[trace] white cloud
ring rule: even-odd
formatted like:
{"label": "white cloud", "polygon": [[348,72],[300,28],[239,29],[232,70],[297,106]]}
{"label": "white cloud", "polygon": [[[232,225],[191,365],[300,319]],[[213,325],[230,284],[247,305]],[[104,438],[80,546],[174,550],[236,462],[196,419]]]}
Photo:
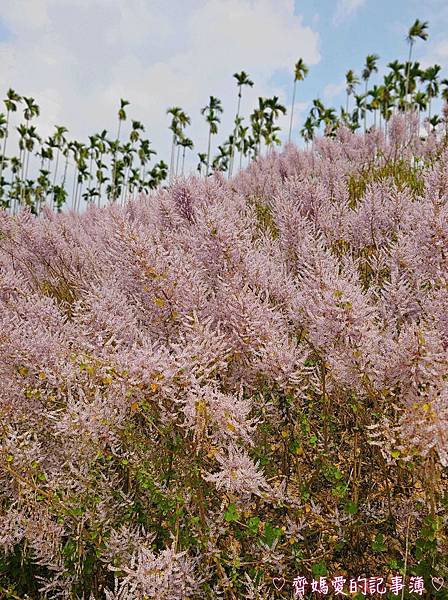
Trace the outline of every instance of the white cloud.
{"label": "white cloud", "polygon": [[344,22],[348,19],[359,9],[366,4],[366,0],[338,0],[333,20],[334,25],[339,25]]}
{"label": "white cloud", "polygon": [[[55,124],[67,126],[72,139],[87,139],[87,135],[106,129],[111,133],[116,131],[116,115],[120,97],[132,102],[127,109],[128,119],[142,120],[159,158],[169,162],[170,144],[169,120],[165,109],[178,104],[191,116],[192,124],[185,133],[196,143],[190,165],[196,165],[196,152],[205,150],[207,141],[206,125],[200,111],[211,95],[220,97],[225,111],[219,131],[227,136],[231,129],[236,108],[236,83],[232,76],[235,71],[246,70],[254,81],[254,87],[243,90],[242,115],[247,114],[257,102],[258,96],[278,95],[281,103],[286,104],[284,88],[271,82],[272,73],[286,69],[291,72],[299,56],[310,66],[320,61],[319,34],[303,24],[301,17],[294,14],[294,0],[171,0],[36,0],[2,0],[2,20],[14,36],[0,44],[0,80],[8,87],[13,87],[19,93],[33,96],[42,108],[37,127],[43,136],[49,135]],[[214,138],[214,147],[223,140],[223,134]],[[289,114],[280,125],[288,130]]]}
{"label": "white cloud", "polygon": [[435,64],[438,64],[445,68],[448,63],[448,39],[442,39],[435,43],[429,44],[429,48],[420,62],[423,69]]}
{"label": "white cloud", "polygon": [[343,91],[345,92],[346,85],[345,81],[338,83],[331,83],[325,86],[323,93],[324,99],[328,101],[340,95]]}

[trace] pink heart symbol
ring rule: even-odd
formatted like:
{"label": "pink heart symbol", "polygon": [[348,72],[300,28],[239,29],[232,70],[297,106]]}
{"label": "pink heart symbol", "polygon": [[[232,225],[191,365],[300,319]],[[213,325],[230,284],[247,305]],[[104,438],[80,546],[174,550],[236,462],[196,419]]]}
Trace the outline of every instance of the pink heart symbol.
{"label": "pink heart symbol", "polygon": [[441,577],[432,577],[432,584],[436,591],[440,591],[444,583],[444,579]]}
{"label": "pink heart symbol", "polygon": [[285,584],[285,580],[284,577],[274,577],[272,581],[275,588],[279,591],[281,591]]}

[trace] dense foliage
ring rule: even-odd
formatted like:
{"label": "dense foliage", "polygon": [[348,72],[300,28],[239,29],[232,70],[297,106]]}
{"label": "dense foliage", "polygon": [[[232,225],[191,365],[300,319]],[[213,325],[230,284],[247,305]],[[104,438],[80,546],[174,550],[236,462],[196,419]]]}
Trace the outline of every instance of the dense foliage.
{"label": "dense foliage", "polygon": [[[291,144],[281,153],[271,152],[228,181],[218,172],[207,178],[177,178],[169,188],[127,204],[58,214],[46,209],[39,218],[26,211],[0,215],[0,588],[5,598],[103,598],[108,600],[214,598],[291,598],[291,580],[298,574],[316,578],[337,575],[422,575],[429,590],[431,575],[448,577],[448,148],[443,131],[419,138],[416,114],[392,116],[387,137],[377,128],[363,136],[341,126],[333,138],[317,138],[311,150],[300,150]],[[287,584],[281,592],[273,586],[274,577],[285,577]]]}
{"label": "dense foliage", "polygon": [[[88,136],[89,142],[69,140],[67,127],[55,125],[55,133],[45,140],[39,132],[35,121],[40,114],[40,107],[32,97],[22,96],[11,88],[7,91],[0,114],[0,206],[14,214],[26,206],[35,214],[40,214],[45,205],[57,210],[69,207],[79,212],[85,203],[95,203],[99,207],[111,202],[124,204],[127,200],[160,187],[169,175],[169,184],[176,176],[184,174],[186,150],[193,150],[195,144],[185,133],[186,126],[191,124],[191,117],[179,106],[169,107],[166,112],[171,118],[169,129],[172,133],[170,165],[161,160],[150,168],[152,156],[157,155],[145,133],[145,127],[140,121],[131,120],[127,139],[123,132],[130,101],[120,98],[116,134],[104,130]],[[428,24],[417,19],[408,31],[409,56],[406,62],[390,61],[382,81],[374,82],[380,57],[374,53],[366,57],[361,77],[365,85],[364,93],[356,93],[361,80],[351,68],[346,73],[346,105],[339,110],[326,106],[316,97],[299,133],[308,145],[320,133],[332,137],[340,127],[348,127],[351,131],[384,128],[386,136],[391,118],[396,113],[417,112],[419,124],[434,130],[447,119],[448,115],[432,114],[436,99],[448,102],[448,79],[442,79],[442,67],[436,64],[423,68],[418,61],[411,60],[413,47],[417,40],[428,40]],[[281,143],[278,118],[288,112],[276,96],[269,98],[258,97],[258,104],[249,116],[246,127],[240,110],[243,87],[253,87],[254,83],[245,71],[234,73],[238,91],[237,109],[231,134],[217,147],[217,154],[213,157],[212,136],[217,135],[223,109],[220,98],[210,96],[209,103],[200,110],[207,123],[208,133],[207,152],[197,152],[199,174],[209,175],[211,171],[227,172],[229,178],[248,164]],[[303,81],[310,70],[300,58],[294,66],[292,100],[290,113],[288,142],[291,141],[297,82]],[[9,136],[17,132],[18,155],[13,154]],[[20,124],[14,127],[15,119]]]}

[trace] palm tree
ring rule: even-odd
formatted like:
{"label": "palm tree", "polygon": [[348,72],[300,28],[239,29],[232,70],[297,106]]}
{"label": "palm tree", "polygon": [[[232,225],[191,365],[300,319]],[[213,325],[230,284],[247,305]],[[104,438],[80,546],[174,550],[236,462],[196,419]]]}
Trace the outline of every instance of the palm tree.
{"label": "palm tree", "polygon": [[241,73],[236,73],[232,76],[237,80],[238,94],[238,100],[237,111],[235,119],[235,124],[232,143],[230,151],[229,172],[229,177],[230,179],[233,169],[234,151],[234,147],[237,131],[240,109],[241,100],[242,94],[242,87],[245,85],[252,87],[254,85],[252,80],[250,80],[248,74],[243,71],[239,72]]}
{"label": "palm tree", "polygon": [[[405,80],[402,74],[402,71],[405,70],[405,65],[396,60],[387,64],[391,72],[384,77],[385,81],[385,85],[388,85],[391,91],[395,91],[395,96],[393,100],[393,109],[397,108],[395,105],[395,101],[400,95],[400,89],[403,88],[404,90]],[[387,77],[387,84],[386,82]]]}
{"label": "palm tree", "polygon": [[369,93],[371,100],[369,107],[373,110],[374,114],[374,128],[376,128],[376,119],[377,111],[381,106],[381,91],[379,86],[375,85],[372,88]]}
{"label": "palm tree", "polygon": [[182,109],[181,107],[175,106],[167,109],[166,113],[172,116],[171,124],[169,128],[173,133],[171,153],[170,166],[170,182],[174,175],[174,166],[175,150],[177,143],[178,138],[182,132],[181,128],[187,124],[190,124],[190,119]]}
{"label": "palm tree", "polygon": [[289,130],[288,142],[292,141],[291,140],[291,136],[293,119],[293,114],[295,99],[296,87],[297,81],[303,81],[309,71],[308,67],[307,67],[302,58],[301,57],[295,65],[294,74],[293,95],[291,109],[290,127]]}
{"label": "palm tree", "polygon": [[442,91],[441,96],[443,100],[448,103],[448,79],[444,78],[440,83],[444,86],[444,89]]}
{"label": "palm tree", "polygon": [[[146,176],[146,165],[151,159],[151,155],[156,155],[156,151],[152,150],[150,147],[150,141],[147,139],[141,139],[140,142],[140,146],[137,153],[140,161],[139,178],[139,184],[143,184],[145,180]],[[139,191],[142,191],[140,185],[139,187]]]}
{"label": "palm tree", "polygon": [[[7,119],[3,113],[0,113],[0,139],[5,139],[7,134]],[[2,174],[0,172],[0,201],[2,201],[3,197],[3,192],[4,182]],[[3,158],[2,160],[2,168],[3,166]]]}
{"label": "palm tree", "polygon": [[55,125],[56,131],[51,140],[51,147],[57,149],[56,156],[56,161],[54,173],[53,178],[53,182],[52,187],[55,187],[58,169],[59,157],[62,146],[66,143],[66,139],[64,134],[68,132],[67,128],[63,126],[59,126]]}
{"label": "palm tree", "polygon": [[[425,41],[428,39],[428,35],[427,31],[428,27],[428,22],[420,22],[417,18],[415,22],[410,28],[407,37],[407,42],[409,43],[409,47],[408,66],[411,62],[412,51],[416,38],[419,38]],[[406,100],[408,99],[409,87],[409,66],[406,73]]]}
{"label": "palm tree", "polygon": [[85,197],[86,201],[96,195],[96,189],[92,186],[93,174],[93,163],[97,160],[99,155],[99,151],[97,145],[97,134],[93,134],[95,135],[88,136],[89,138],[90,145],[88,150],[89,154],[89,178],[88,176],[90,186],[83,197]]}
{"label": "palm tree", "polygon": [[120,99],[120,107],[118,111],[118,127],[117,132],[116,143],[113,148],[113,160],[112,185],[111,189],[112,193],[112,201],[115,202],[117,198],[117,166],[118,162],[116,159],[116,154],[119,149],[121,126],[122,122],[126,120],[127,116],[125,111],[125,107],[130,104],[128,100]]}
{"label": "palm tree", "polygon": [[197,167],[197,171],[198,169],[200,176],[202,173],[202,168],[203,164],[205,167],[207,164],[207,157],[206,153],[198,153],[199,162]]}
{"label": "palm tree", "polygon": [[27,157],[25,173],[25,179],[28,178],[29,158],[34,148],[35,141],[41,144],[43,139],[37,134],[35,125],[28,128],[27,137],[25,141],[25,145],[27,150]]}
{"label": "palm tree", "polygon": [[244,155],[248,157],[247,164],[248,165],[250,164],[251,156],[251,155],[254,156],[256,152],[257,148],[257,142],[255,138],[251,136],[248,137],[248,138],[244,140],[243,145],[243,149]]}
{"label": "palm tree", "polygon": [[381,127],[381,117],[383,117],[385,122],[385,131],[387,128],[387,122],[391,115],[391,110],[390,110],[393,105],[393,99],[392,95],[393,85],[393,75],[394,74],[390,73],[384,76],[384,83],[380,86],[379,91],[380,110],[379,114],[380,122],[380,129]]}
{"label": "palm tree", "polygon": [[[379,55],[373,54],[367,56],[364,68],[362,72],[362,77],[365,82],[365,98],[367,98],[368,92],[368,84],[371,74],[378,71],[377,64],[376,64],[379,59]],[[366,112],[364,109],[364,134],[366,131]]]}
{"label": "palm tree", "polygon": [[353,93],[356,86],[360,83],[358,78],[352,69],[349,69],[346,74],[346,95],[347,93],[346,102],[346,112],[349,113],[349,98]]}
{"label": "palm tree", "polygon": [[421,111],[427,110],[426,109],[428,105],[428,99],[427,95],[423,92],[419,91],[415,94],[414,98],[414,102],[417,108],[418,112],[418,117],[419,131],[420,129],[420,117]]}
{"label": "palm tree", "polygon": [[226,171],[228,167],[230,148],[229,149],[221,145],[218,148],[219,153],[212,162],[212,169],[220,171]]}
{"label": "palm tree", "polygon": [[26,153],[26,138],[28,131],[27,127],[21,123],[16,129],[19,134],[19,154],[18,161],[20,166],[20,170],[16,172],[14,182],[15,185],[18,191],[19,190],[18,194],[14,198],[13,214],[15,214],[16,204],[23,198],[22,189],[24,178],[24,173]]}
{"label": "palm tree", "polygon": [[321,100],[317,98],[312,101],[313,106],[310,111],[309,116],[314,125],[314,128],[319,129],[320,125],[322,122],[322,118],[324,113],[326,109]]}
{"label": "palm tree", "polygon": [[46,149],[41,145],[41,151],[36,153],[37,155],[41,157],[41,167],[39,171],[39,176],[37,177],[36,184],[34,191],[35,195],[35,202],[32,210],[35,214],[39,215],[45,200],[46,200],[51,183],[49,178],[50,172],[48,169],[44,169],[43,166],[44,161],[52,154],[52,148]]}
{"label": "palm tree", "polygon": [[81,196],[83,182],[88,176],[88,172],[86,160],[88,158],[89,154],[88,148],[82,143],[75,141],[72,145],[72,150],[75,163],[75,169],[73,185],[72,202],[73,210],[77,211],[79,208],[80,194]]}
{"label": "palm tree", "polygon": [[73,149],[75,143],[70,141],[65,140],[65,142],[61,150],[62,154],[65,158],[65,162],[61,185],[54,186],[52,192],[53,192],[52,205],[54,210],[55,205],[59,213],[68,196],[68,193],[65,186],[66,182],[69,159],[70,153]]}
{"label": "palm tree", "polygon": [[254,110],[250,116],[252,133],[255,146],[253,156],[260,154],[261,148],[261,138],[263,134],[263,128],[266,117],[265,109],[266,105],[266,100],[260,96],[258,99],[259,104],[258,108],[254,109]]}
{"label": "palm tree", "polygon": [[[34,145],[33,138],[35,135],[35,128],[29,129],[29,122],[35,117],[39,116],[40,112],[39,106],[35,102],[34,98],[30,97],[23,97],[23,101],[25,102],[24,116],[25,120],[25,127],[18,128],[21,138],[22,143],[21,148],[23,152],[21,180],[25,181],[26,177],[26,172],[28,171],[29,157]],[[22,187],[21,198],[22,202],[24,198],[25,188]]]}
{"label": "palm tree", "polygon": [[433,117],[429,118],[428,119],[429,124],[432,126],[433,130],[434,131],[439,124],[443,122],[439,115],[434,115]]}
{"label": "palm tree", "polygon": [[362,119],[365,124],[366,106],[366,97],[364,94],[358,95],[359,94],[354,94],[355,101],[356,105],[354,112],[354,118],[356,121],[356,125],[355,130],[361,126],[359,123],[359,119]]}
{"label": "palm tree", "polygon": [[6,152],[6,145],[7,143],[10,113],[17,111],[17,103],[20,103],[22,101],[22,97],[16,93],[11,87],[7,92],[6,99],[3,101],[6,107],[6,115],[5,130],[5,134],[3,138],[3,146],[1,159],[0,166],[0,181],[2,180],[2,176]]}
{"label": "palm tree", "polygon": [[238,136],[237,147],[240,154],[239,169],[240,171],[242,168],[242,159],[244,151],[246,141],[246,135],[249,130],[249,127],[243,127],[240,122],[238,132]]}
{"label": "palm tree", "polygon": [[274,122],[278,117],[280,113],[286,114],[286,107],[278,103],[278,97],[274,95],[274,97],[266,100],[265,104],[265,108],[271,111],[266,115],[264,135],[266,147],[269,149],[273,142],[277,144],[281,143],[279,139],[275,134],[275,132],[280,131],[280,128],[274,126]]}
{"label": "palm tree", "polygon": [[441,65],[434,65],[429,67],[423,72],[422,77],[422,81],[427,82],[426,88],[426,92],[428,100],[428,120],[432,119],[431,118],[431,100],[438,95],[439,91],[439,87],[438,76],[441,69]]}
{"label": "palm tree", "polygon": [[396,82],[404,78],[400,72],[404,69],[404,65],[397,60],[396,60],[389,63],[388,62],[388,67],[391,71],[392,72],[394,81]]}
{"label": "palm tree", "polygon": [[207,159],[206,176],[208,176],[209,170],[210,155],[211,141],[211,135],[216,134],[218,130],[217,125],[220,121],[218,114],[223,113],[221,102],[217,97],[210,96],[209,104],[200,110],[202,115],[206,114],[206,120],[209,125],[208,148],[207,155]]}
{"label": "palm tree", "polygon": [[132,120],[131,125],[131,129],[129,137],[131,144],[128,153],[128,157],[126,163],[127,168],[125,173],[124,182],[121,200],[122,204],[125,201],[128,188],[129,173],[132,166],[133,158],[133,154],[136,152],[135,147],[136,142],[140,139],[140,133],[144,131],[144,127],[142,123],[136,120]]}
{"label": "palm tree", "polygon": [[177,176],[178,172],[180,153],[180,149],[181,145],[180,140],[186,139],[183,131],[187,124],[188,126],[191,122],[190,118],[184,111],[180,111],[178,115],[178,123],[179,131],[178,138],[176,141],[176,145],[178,149],[177,156],[175,175]]}
{"label": "palm tree", "polygon": [[107,130],[103,130],[100,134],[96,134],[96,144],[98,152],[98,156],[95,161],[96,165],[96,172],[97,186],[96,190],[97,202],[97,206],[100,207],[101,205],[101,186],[106,180],[103,174],[103,169],[107,167],[102,160],[104,155],[107,151]]}
{"label": "palm tree", "polygon": [[186,149],[189,148],[189,149],[193,149],[194,145],[192,140],[186,137],[183,137],[183,138],[180,143],[180,144],[183,148],[182,161],[182,169],[181,173],[183,176],[184,172],[185,154]]}
{"label": "palm tree", "polygon": [[334,108],[325,109],[321,116],[321,121],[324,123],[325,127],[324,131],[326,136],[332,136],[337,128],[338,122],[337,116]]}
{"label": "palm tree", "polygon": [[309,115],[305,121],[304,125],[300,132],[308,148],[308,143],[314,139],[314,131],[317,125],[317,121],[313,119],[312,115]]}
{"label": "palm tree", "polygon": [[20,192],[19,177],[21,166],[21,162],[20,157],[13,156],[10,160],[11,164],[10,169],[13,177],[13,181],[10,185],[9,196],[9,201],[13,201],[12,209],[12,213],[15,214],[16,203],[18,199]]}
{"label": "palm tree", "polygon": [[409,107],[412,108],[413,104],[412,99],[412,95],[415,91],[417,87],[417,80],[419,77],[421,81],[424,73],[420,68],[420,62],[415,62],[405,66],[407,70],[408,76],[408,81],[409,103]]}
{"label": "palm tree", "polygon": [[133,156],[136,152],[134,147],[134,143],[127,143],[122,146],[122,161],[123,175],[122,182],[123,180],[123,185],[120,192],[120,203],[122,204],[126,201],[127,187],[127,180],[129,169],[131,168],[133,161]]}

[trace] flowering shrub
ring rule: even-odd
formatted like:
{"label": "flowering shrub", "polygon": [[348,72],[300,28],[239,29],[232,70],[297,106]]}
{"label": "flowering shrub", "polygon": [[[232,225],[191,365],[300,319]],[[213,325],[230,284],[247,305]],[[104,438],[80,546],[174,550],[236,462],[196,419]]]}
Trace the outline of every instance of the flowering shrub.
{"label": "flowering shrub", "polygon": [[448,445],[448,149],[442,135],[419,139],[413,118],[396,115],[390,124],[388,139],[378,129],[361,136],[340,128],[334,139],[317,139],[311,152],[291,146],[260,159],[230,181],[218,173],[207,179],[178,179],[170,188],[122,206],[91,208],[84,214],[0,215],[0,584],[4,597],[104,599],[257,598],[290,597],[291,588],[281,591],[271,585],[274,578],[303,574],[397,572],[425,576],[447,573]]}

